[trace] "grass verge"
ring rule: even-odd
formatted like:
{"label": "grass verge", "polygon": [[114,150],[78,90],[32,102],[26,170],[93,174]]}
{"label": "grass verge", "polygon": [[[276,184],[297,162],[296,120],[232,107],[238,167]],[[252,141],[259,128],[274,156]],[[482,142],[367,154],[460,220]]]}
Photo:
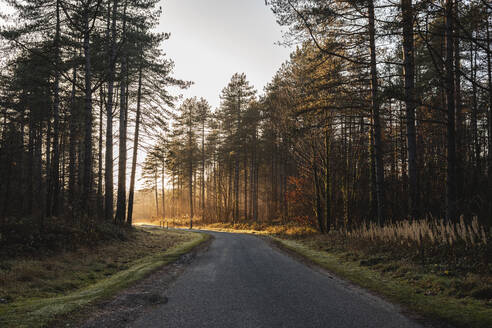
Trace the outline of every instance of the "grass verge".
{"label": "grass verge", "polygon": [[[136,253],[130,250],[125,259],[119,258],[113,253],[130,245],[123,243],[115,245],[108,245],[99,249],[96,253],[108,252],[108,258],[116,257],[118,259],[107,264],[113,269],[112,273],[101,273],[106,278],[98,279],[88,279],[84,276],[94,274],[94,262],[78,271],[72,271],[71,279],[77,281],[83,275],[86,286],[73,290],[66,290],[65,284],[60,281],[57,287],[62,291],[57,295],[52,291],[56,296],[46,297],[41,289],[33,293],[34,296],[20,295],[10,303],[0,305],[0,327],[44,327],[57,316],[71,312],[96,300],[107,297],[143,278],[164,265],[174,262],[182,255],[190,251],[195,247],[208,239],[209,235],[188,232],[172,231],[166,231],[155,229],[145,229],[138,232],[146,235],[137,237],[145,240],[147,236],[155,241],[153,245],[134,243],[132,247],[145,246]],[[172,239],[172,244],[166,243],[169,248],[163,250],[160,241]],[[124,261],[125,265],[115,269],[115,261]],[[27,286],[32,285],[34,278],[30,277],[31,281],[27,281]],[[138,258],[142,251],[146,252],[147,256]],[[51,259],[50,263],[57,263],[64,260],[55,260]],[[64,256],[70,258],[70,254]],[[72,256],[72,260],[77,258]]]}
{"label": "grass verge", "polygon": [[[468,297],[462,298],[456,298],[445,295],[429,293],[421,290],[413,284],[408,282],[408,276],[403,275],[398,278],[361,265],[361,261],[348,260],[345,253],[331,253],[314,249],[306,245],[301,241],[292,240],[276,237],[271,237],[277,244],[306,258],[312,262],[347,280],[355,283],[360,286],[376,292],[430,319],[446,321],[458,327],[492,327],[492,307],[479,300]],[[432,287],[432,280],[444,278],[427,274],[413,277],[426,282]]]}

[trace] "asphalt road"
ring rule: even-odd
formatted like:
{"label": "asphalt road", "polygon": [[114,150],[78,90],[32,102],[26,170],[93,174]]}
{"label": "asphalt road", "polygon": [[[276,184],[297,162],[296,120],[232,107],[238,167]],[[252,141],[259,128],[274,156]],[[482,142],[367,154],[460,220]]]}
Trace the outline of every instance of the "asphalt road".
{"label": "asphalt road", "polygon": [[252,235],[211,232],[215,239],[210,246],[209,250],[197,258],[166,292],[168,299],[167,304],[158,305],[135,320],[130,326],[136,328],[177,327],[336,327],[338,328],[359,327],[422,327],[400,313],[398,307],[323,272],[313,269],[272,247],[265,241]]}

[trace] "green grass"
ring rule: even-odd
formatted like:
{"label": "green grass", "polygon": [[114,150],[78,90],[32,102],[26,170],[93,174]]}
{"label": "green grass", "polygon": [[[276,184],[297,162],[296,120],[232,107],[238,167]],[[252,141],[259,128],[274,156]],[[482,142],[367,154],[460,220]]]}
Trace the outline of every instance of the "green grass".
{"label": "green grass", "polygon": [[441,286],[452,281],[452,277],[444,277],[433,274],[415,275],[411,278],[422,281],[430,289],[426,291],[419,288],[408,280],[408,275],[402,274],[400,278],[383,273],[390,271],[398,271],[400,265],[393,263],[386,263],[384,267],[379,266],[380,271],[365,265],[361,265],[361,261],[351,260],[350,254],[340,252],[336,253],[316,250],[304,244],[300,241],[271,237],[282,246],[304,257],[339,276],[356,284],[385,296],[390,300],[397,302],[412,310],[429,318],[446,321],[458,327],[492,327],[492,309],[491,305],[470,297],[457,298],[439,293],[432,293],[432,287]]}
{"label": "green grass", "polygon": [[[154,252],[149,255],[126,264],[113,274],[79,289],[65,293],[59,296],[49,297],[21,297],[12,303],[0,305],[0,327],[43,327],[56,317],[73,311],[96,300],[107,297],[143,278],[164,265],[174,262],[181,256],[208,239],[209,235],[186,232],[172,232],[172,234],[180,234],[185,239],[181,239],[172,247],[162,252]],[[66,287],[59,285],[60,290],[64,291]],[[159,234],[162,232],[150,232]],[[25,277],[29,279],[30,275]]]}

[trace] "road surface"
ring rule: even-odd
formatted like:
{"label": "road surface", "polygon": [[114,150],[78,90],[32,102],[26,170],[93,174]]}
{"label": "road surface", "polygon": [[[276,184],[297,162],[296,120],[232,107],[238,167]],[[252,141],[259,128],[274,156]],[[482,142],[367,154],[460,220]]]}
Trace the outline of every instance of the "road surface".
{"label": "road surface", "polygon": [[135,328],[180,327],[270,327],[335,327],[339,328],[360,327],[422,327],[418,324],[400,313],[398,307],[323,272],[313,269],[272,247],[263,239],[250,235],[210,232],[215,237],[208,251],[199,256],[165,293],[169,302],[157,306],[136,318],[129,326]]}

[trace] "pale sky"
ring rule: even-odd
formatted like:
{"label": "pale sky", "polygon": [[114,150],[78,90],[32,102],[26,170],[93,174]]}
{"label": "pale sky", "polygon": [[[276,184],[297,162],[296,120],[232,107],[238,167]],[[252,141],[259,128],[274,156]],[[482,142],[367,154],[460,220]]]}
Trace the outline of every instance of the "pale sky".
{"label": "pale sky", "polygon": [[164,43],[164,49],[168,56],[175,61],[175,77],[196,82],[192,87],[184,92],[185,97],[191,96],[204,97],[214,108],[218,106],[220,102],[219,96],[221,91],[227,84],[233,74],[237,72],[246,73],[247,77],[256,90],[261,93],[264,87],[271,79],[282,63],[289,58],[291,50],[274,44],[282,39],[281,29],[276,22],[274,16],[269,7],[265,6],[265,0],[161,0],[161,5],[163,9],[159,31],[171,33],[171,38]]}

